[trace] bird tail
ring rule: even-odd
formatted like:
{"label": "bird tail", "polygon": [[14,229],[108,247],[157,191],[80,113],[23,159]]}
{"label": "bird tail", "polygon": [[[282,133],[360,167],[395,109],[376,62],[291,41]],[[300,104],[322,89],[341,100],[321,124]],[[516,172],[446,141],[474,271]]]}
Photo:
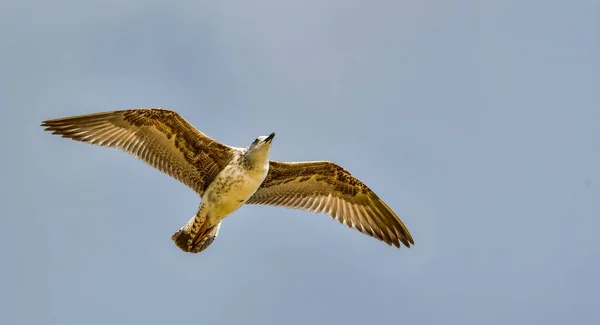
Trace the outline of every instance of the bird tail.
{"label": "bird tail", "polygon": [[194,253],[200,253],[213,243],[217,236],[221,224],[220,222],[216,225],[208,227],[206,222],[198,228],[197,231],[193,231],[195,227],[189,227],[189,223],[173,234],[172,239],[179,248],[185,252]]}

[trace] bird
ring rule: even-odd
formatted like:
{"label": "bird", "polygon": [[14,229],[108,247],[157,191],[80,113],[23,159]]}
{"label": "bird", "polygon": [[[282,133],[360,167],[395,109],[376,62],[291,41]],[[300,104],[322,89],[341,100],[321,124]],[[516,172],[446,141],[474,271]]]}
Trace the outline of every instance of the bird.
{"label": "bird", "polygon": [[195,254],[203,251],[212,244],[218,235],[222,220],[246,204],[284,207],[325,214],[347,226],[397,248],[414,246],[414,241],[406,226],[387,204],[382,201],[372,190],[342,167],[330,161],[314,161],[288,162],[269,160],[269,154],[275,133],[257,137],[249,146],[242,148],[230,146],[217,141],[201,132],[173,110],[158,108],[134,108],[80,115],[42,121],[41,126],[54,134],[89,144],[120,149],[181,182],[193,190],[201,199],[199,207],[193,217],[172,235],[172,240],[182,251]]}

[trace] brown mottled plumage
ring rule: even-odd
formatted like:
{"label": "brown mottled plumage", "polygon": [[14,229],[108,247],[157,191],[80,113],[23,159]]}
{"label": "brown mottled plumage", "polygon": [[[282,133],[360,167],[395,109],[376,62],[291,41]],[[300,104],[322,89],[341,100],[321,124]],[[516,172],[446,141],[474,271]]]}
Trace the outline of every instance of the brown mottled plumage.
{"label": "brown mottled plumage", "polygon": [[227,146],[203,134],[173,111],[153,108],[149,109],[134,109],[83,115],[43,121],[46,130],[64,137],[97,145],[118,148],[136,157],[187,185],[202,197],[202,203],[196,215],[172,237],[177,246],[186,252],[197,253],[202,251],[212,243],[217,236],[221,220],[245,203],[272,205],[324,213],[361,232],[399,248],[401,243],[408,247],[414,243],[412,236],[399,218],[373,191],[343,168],[331,162],[324,161],[304,162],[280,162],[268,160],[268,152],[274,133],[268,137],[260,137],[250,146],[244,149]]}
{"label": "brown mottled plumage", "polygon": [[119,111],[90,114],[44,121],[40,124],[46,127],[45,130],[75,140],[102,146],[112,147],[121,149],[180,181],[201,195],[214,178],[227,164],[232,157],[233,149],[203,134],[190,124],[174,111],[162,109],[133,109]]}
{"label": "brown mottled plumage", "polygon": [[284,162],[270,161],[269,174],[257,191],[246,203],[251,204],[265,204],[325,213],[342,223],[363,233],[369,235],[396,247],[400,247],[400,241],[409,248],[414,242],[407,228],[391,209],[371,190],[342,167],[327,161],[303,162]]}

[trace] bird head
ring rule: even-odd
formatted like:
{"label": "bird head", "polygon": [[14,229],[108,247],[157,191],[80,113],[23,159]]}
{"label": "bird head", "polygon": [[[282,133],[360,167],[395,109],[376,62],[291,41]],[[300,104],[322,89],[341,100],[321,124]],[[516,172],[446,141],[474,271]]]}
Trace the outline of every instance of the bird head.
{"label": "bird head", "polygon": [[248,148],[249,150],[250,151],[267,149],[270,147],[272,139],[274,138],[275,134],[274,132],[267,136],[260,136],[255,139],[250,145]]}
{"label": "bird head", "polygon": [[276,134],[274,132],[267,136],[260,136],[255,139],[246,150],[246,154],[253,160],[267,160],[272,140]]}

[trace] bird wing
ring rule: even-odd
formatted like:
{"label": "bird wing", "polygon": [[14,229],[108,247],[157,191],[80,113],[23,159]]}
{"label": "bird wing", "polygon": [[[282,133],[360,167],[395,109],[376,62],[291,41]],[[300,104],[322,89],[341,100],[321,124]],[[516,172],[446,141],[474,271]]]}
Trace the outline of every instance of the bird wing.
{"label": "bird wing", "polygon": [[270,161],[269,171],[265,180],[256,192],[246,203],[251,204],[260,204],[287,207],[311,211],[319,213],[323,212],[342,223],[363,233],[378,239],[390,245],[400,247],[400,241],[407,247],[415,243],[407,228],[394,212],[371,190],[364,184],[339,165],[326,161],[302,162],[286,162]]}
{"label": "bird wing", "polygon": [[134,156],[187,185],[201,196],[215,176],[222,170],[232,157],[234,149],[211,138],[199,131],[174,111],[155,108],[149,109],[134,109],[75,116],[44,121],[41,124],[46,130],[63,137],[96,145],[118,148]]}

